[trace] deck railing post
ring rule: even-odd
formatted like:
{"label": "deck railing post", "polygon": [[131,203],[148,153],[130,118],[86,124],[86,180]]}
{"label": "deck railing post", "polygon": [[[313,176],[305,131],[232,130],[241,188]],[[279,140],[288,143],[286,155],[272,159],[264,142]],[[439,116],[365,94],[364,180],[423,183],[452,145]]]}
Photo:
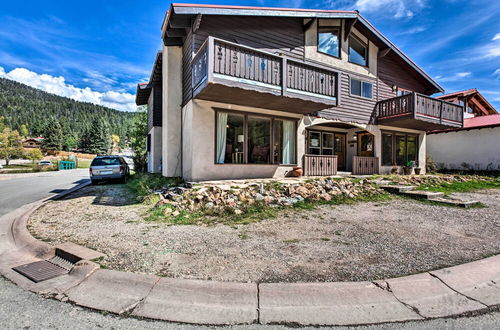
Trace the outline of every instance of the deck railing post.
{"label": "deck railing post", "polygon": [[440,123],[444,122],[443,121],[443,108],[444,102],[442,101],[440,101],[440,114],[439,119],[440,117]]}
{"label": "deck railing post", "polygon": [[416,118],[417,109],[418,107],[418,103],[417,94],[414,92],[413,91],[411,98],[412,96],[412,102],[409,102],[413,105],[412,106],[411,112],[413,113],[413,117]]}
{"label": "deck railing post", "polygon": [[284,95],[286,94],[287,86],[287,59],[284,57],[283,56],[281,63],[281,79],[282,95]]}

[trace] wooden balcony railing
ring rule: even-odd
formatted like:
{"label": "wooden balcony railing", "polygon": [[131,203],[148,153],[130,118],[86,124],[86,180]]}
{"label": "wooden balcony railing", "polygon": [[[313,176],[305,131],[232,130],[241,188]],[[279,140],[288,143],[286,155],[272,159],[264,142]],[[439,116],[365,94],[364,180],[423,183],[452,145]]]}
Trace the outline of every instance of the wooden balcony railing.
{"label": "wooden balcony railing", "polygon": [[459,105],[417,93],[412,93],[405,95],[380,101],[376,104],[376,116],[377,120],[385,120],[383,119],[397,120],[398,117],[405,118],[410,115],[415,119],[419,119],[424,118],[434,123],[457,127],[462,127],[463,123],[463,107]]}
{"label": "wooden balcony railing", "polygon": [[352,173],[354,175],[365,175],[378,174],[379,172],[379,158],[377,157],[371,157],[353,156]]}
{"label": "wooden balcony railing", "polygon": [[329,176],[337,174],[337,155],[303,155],[304,175],[307,176]]}
{"label": "wooden balcony railing", "polygon": [[253,85],[257,88],[268,88],[287,96],[294,94],[300,94],[306,97],[313,97],[326,98],[336,102],[339,87],[338,72],[314,63],[303,62],[283,56],[277,55],[209,36],[192,60],[192,86],[195,94],[196,89],[207,79],[211,81],[213,77],[226,79],[241,83]]}

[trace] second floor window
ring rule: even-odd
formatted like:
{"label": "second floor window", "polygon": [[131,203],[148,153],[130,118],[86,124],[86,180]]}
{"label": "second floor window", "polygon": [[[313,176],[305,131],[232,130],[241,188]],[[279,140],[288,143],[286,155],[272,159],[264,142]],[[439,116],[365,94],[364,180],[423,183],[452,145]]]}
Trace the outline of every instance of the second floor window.
{"label": "second floor window", "polygon": [[373,96],[373,86],[371,83],[352,78],[351,77],[350,84],[350,94],[356,96],[358,96],[371,99]]}
{"label": "second floor window", "polygon": [[318,51],[335,57],[340,57],[340,32],[339,28],[318,28]]}
{"label": "second floor window", "polygon": [[350,36],[349,41],[349,62],[357,64],[364,66],[367,66],[368,50],[368,46],[364,43],[355,37],[354,36]]}

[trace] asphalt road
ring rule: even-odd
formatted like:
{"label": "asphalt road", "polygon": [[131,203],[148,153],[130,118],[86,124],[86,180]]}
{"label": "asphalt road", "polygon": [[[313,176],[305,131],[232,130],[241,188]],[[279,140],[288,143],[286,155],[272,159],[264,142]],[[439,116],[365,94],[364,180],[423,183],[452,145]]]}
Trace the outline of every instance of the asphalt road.
{"label": "asphalt road", "polygon": [[[254,325],[247,325],[228,327],[207,327],[122,317],[94,311],[53,300],[45,298],[22,289],[0,276],[0,329],[94,329],[98,328],[109,329],[215,329],[221,328],[242,330],[265,329],[287,329],[287,326],[277,325],[268,326]],[[88,170],[75,170],[69,171],[24,176],[6,180],[0,178],[0,216],[5,214],[23,205],[57,193],[74,186],[88,179]],[[395,330],[434,329],[500,329],[500,314],[498,310],[480,316],[429,320],[425,321],[355,327],[335,327],[334,329],[378,330],[383,329]]]}
{"label": "asphalt road", "polygon": [[88,169],[77,169],[64,171],[36,173],[14,175],[4,174],[0,175],[0,216],[1,216],[21,206],[55,194],[89,180]]}

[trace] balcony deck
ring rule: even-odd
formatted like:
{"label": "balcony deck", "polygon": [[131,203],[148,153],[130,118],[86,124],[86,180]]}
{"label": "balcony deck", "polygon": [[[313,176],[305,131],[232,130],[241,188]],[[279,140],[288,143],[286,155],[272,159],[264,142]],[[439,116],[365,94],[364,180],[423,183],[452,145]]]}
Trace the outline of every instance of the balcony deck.
{"label": "balcony deck", "polygon": [[273,54],[212,37],[208,37],[204,44],[193,58],[192,63],[192,78],[193,98],[248,106],[259,107],[275,110],[306,114],[325,109],[338,105],[339,79],[338,72],[316,64],[297,60]]}
{"label": "balcony deck", "polygon": [[441,100],[417,93],[413,93],[380,101],[376,105],[376,123],[382,125],[404,128],[416,129],[426,131],[451,128],[459,128],[463,127],[463,107],[459,105]]}

